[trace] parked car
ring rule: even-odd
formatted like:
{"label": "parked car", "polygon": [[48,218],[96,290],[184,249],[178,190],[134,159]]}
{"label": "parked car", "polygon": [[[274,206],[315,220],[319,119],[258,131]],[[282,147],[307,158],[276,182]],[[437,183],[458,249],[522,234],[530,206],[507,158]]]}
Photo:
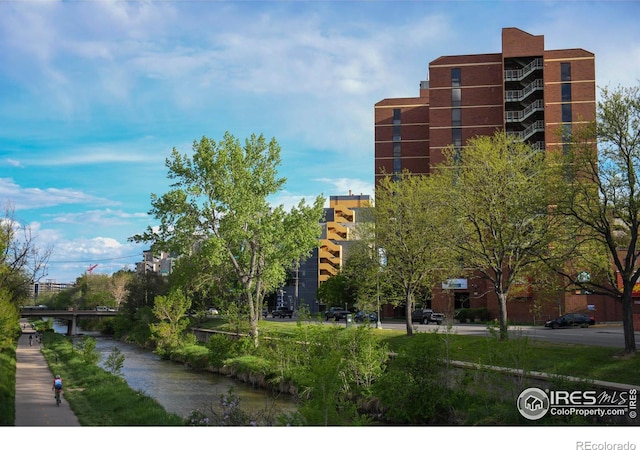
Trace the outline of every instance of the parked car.
{"label": "parked car", "polygon": [[363,322],[376,323],[378,320],[378,316],[376,312],[371,312],[367,313],[363,311],[359,311],[354,315],[354,319],[352,319],[356,322]]}
{"label": "parked car", "polygon": [[413,311],[411,316],[412,322],[418,322],[423,324],[427,324],[431,322],[436,322],[439,326],[444,320],[446,316],[442,313],[437,313],[432,310],[428,308],[424,309],[420,308]]}
{"label": "parked car", "polygon": [[287,317],[292,318],[294,312],[290,308],[285,306],[280,306],[282,307],[278,307],[274,310],[271,313],[272,318],[279,318],[283,319]]}
{"label": "parked car", "polygon": [[545,323],[545,327],[549,327],[555,329],[562,327],[572,327],[574,326],[587,327],[595,324],[595,320],[593,316],[588,316],[590,315],[579,313],[569,313],[554,319],[549,320]]}
{"label": "parked car", "polygon": [[338,321],[342,319],[346,319],[346,315],[351,313],[351,312],[347,310],[340,307],[330,307],[329,310],[325,311],[325,320],[327,321],[331,319]]}
{"label": "parked car", "polygon": [[207,316],[211,316],[218,315],[219,313],[218,309],[215,307],[209,307],[207,310]]}

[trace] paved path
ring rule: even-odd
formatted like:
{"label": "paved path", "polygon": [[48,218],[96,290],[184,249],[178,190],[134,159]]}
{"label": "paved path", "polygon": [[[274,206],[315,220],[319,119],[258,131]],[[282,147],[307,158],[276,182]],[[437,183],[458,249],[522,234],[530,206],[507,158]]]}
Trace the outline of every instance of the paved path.
{"label": "paved path", "polygon": [[[15,426],[81,426],[77,418],[62,394],[62,403],[57,407],[52,389],[53,376],[40,349],[40,344],[36,344],[34,332],[26,321],[21,321],[21,327],[24,322],[27,327],[19,339],[16,355],[17,359],[16,368],[15,421]],[[29,345],[29,335],[33,335],[33,346]]]}

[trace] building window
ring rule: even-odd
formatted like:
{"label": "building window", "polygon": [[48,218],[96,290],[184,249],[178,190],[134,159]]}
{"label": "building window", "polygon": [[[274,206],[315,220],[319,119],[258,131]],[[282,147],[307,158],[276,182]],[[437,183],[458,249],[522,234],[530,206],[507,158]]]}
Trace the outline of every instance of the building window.
{"label": "building window", "polygon": [[462,145],[462,129],[460,128],[452,128],[452,142],[453,146],[458,148],[463,146]]}
{"label": "building window", "polygon": [[452,96],[451,98],[452,106],[455,107],[461,106],[461,89],[459,88],[452,88]]}
{"label": "building window", "polygon": [[561,63],[561,81],[571,81],[571,64],[569,63]]}
{"label": "building window", "polygon": [[393,124],[400,124],[401,122],[401,109],[393,109]]}
{"label": "building window", "polygon": [[394,125],[393,128],[393,141],[400,141],[401,139],[401,126],[399,125]]}
{"label": "building window", "polygon": [[400,173],[402,169],[401,158],[401,144],[399,143],[394,143],[393,146],[393,173],[396,174]]}
{"label": "building window", "polygon": [[461,86],[461,69],[459,68],[455,68],[451,69],[451,86],[453,87],[457,87]]}
{"label": "building window", "polygon": [[454,108],[451,111],[452,115],[451,113],[452,126],[455,127],[459,127],[462,125],[461,114],[461,109],[459,108]]}
{"label": "building window", "polygon": [[571,102],[571,84],[569,83],[563,83],[561,86],[561,101],[564,102]]}
{"label": "building window", "polygon": [[571,104],[562,104],[562,122],[572,122],[572,111]]}

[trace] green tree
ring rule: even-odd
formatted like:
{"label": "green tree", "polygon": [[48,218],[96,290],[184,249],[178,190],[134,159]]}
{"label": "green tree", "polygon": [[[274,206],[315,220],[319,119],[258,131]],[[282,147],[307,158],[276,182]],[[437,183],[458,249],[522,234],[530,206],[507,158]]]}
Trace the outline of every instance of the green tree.
{"label": "green tree", "polygon": [[243,302],[248,308],[251,335],[258,346],[258,324],[265,294],[280,286],[285,278],[286,272],[295,262],[307,257],[317,245],[321,230],[318,224],[323,215],[324,198],[320,195],[311,206],[303,200],[287,213],[282,205],[273,208],[267,199],[281,191],[286,179],[277,177],[277,168],[280,163],[280,147],[275,139],[267,142],[263,136],[251,135],[242,146],[234,136],[227,132],[220,143],[206,137],[193,143],[193,157],[181,154],[174,148],[166,162],[170,179],[175,180],[170,191],[159,197],[153,193],[151,214],[160,221],[159,229],[148,227],[146,232],[130,239],[139,242],[153,242],[152,247],[186,255],[193,254],[208,260],[212,267],[228,264],[232,266]]}
{"label": "green tree", "polygon": [[406,308],[405,320],[407,335],[413,335],[411,314],[415,304],[415,294],[433,283],[436,272],[435,268],[442,268],[438,262],[439,242],[433,220],[434,216],[430,208],[429,189],[424,176],[413,175],[406,171],[397,176],[384,178],[376,188],[376,201],[374,210],[375,220],[375,231],[371,245],[373,249],[379,249],[380,254],[374,261],[382,260],[383,268],[380,273],[381,283],[386,286],[398,286],[401,297],[400,303],[404,304]]}
{"label": "green tree", "polygon": [[470,139],[461,151],[451,147],[444,150],[445,161],[437,167],[429,179],[431,187],[431,204],[440,224],[439,239],[455,260],[461,261],[465,270],[478,273],[489,282],[498,299],[500,339],[508,339],[507,305],[511,288],[539,262],[557,237],[559,222],[556,216],[549,214],[550,194],[552,188],[550,168],[546,161],[544,152],[538,151],[503,132],[498,132],[492,136],[482,136]]}
{"label": "green tree", "polygon": [[633,290],[640,277],[639,243],[640,223],[640,85],[634,87],[601,88],[601,99],[598,103],[596,121],[574,130],[562,164],[564,178],[570,180],[557,198],[557,213],[571,219],[566,223],[570,234],[575,237],[579,250],[569,265],[555,268],[573,284],[593,292],[606,295],[622,303],[625,353],[636,353],[633,317]]}
{"label": "green tree", "polygon": [[6,289],[6,293],[14,304],[18,305],[24,301],[28,295],[29,285],[45,276],[47,272],[47,265],[51,252],[51,248],[41,249],[36,246],[36,240],[29,226],[21,224],[15,216],[14,206],[8,202],[4,209],[4,216],[0,220],[0,288]]}
{"label": "green tree", "polygon": [[189,325],[189,319],[185,316],[191,305],[190,299],[179,290],[173,290],[166,296],[156,296],[153,311],[155,316],[161,322],[150,324],[152,335],[158,344],[157,351],[163,356],[167,355],[173,350],[179,347],[184,342],[184,332]]}

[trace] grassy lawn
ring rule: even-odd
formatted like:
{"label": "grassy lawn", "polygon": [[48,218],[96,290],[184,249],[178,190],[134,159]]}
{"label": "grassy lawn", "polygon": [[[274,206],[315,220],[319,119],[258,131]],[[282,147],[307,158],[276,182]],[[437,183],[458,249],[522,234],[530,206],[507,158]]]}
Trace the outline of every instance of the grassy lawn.
{"label": "grassy lawn", "polygon": [[[577,377],[589,380],[597,380],[636,385],[640,385],[640,355],[624,355],[623,349],[604,347],[552,343],[515,336],[506,342],[502,342],[491,336],[484,337],[429,333],[432,339],[442,340],[449,359],[487,365],[493,365],[530,371],[546,372],[552,374]],[[291,337],[295,335],[299,325],[295,322],[278,322],[260,320],[259,327],[261,335]],[[410,339],[404,330],[375,329],[381,340],[386,343],[392,352],[402,352]],[[226,331],[238,331],[238,327],[232,327],[221,318],[202,323],[201,328],[219,329]],[[240,329],[241,333],[248,329]]]}

